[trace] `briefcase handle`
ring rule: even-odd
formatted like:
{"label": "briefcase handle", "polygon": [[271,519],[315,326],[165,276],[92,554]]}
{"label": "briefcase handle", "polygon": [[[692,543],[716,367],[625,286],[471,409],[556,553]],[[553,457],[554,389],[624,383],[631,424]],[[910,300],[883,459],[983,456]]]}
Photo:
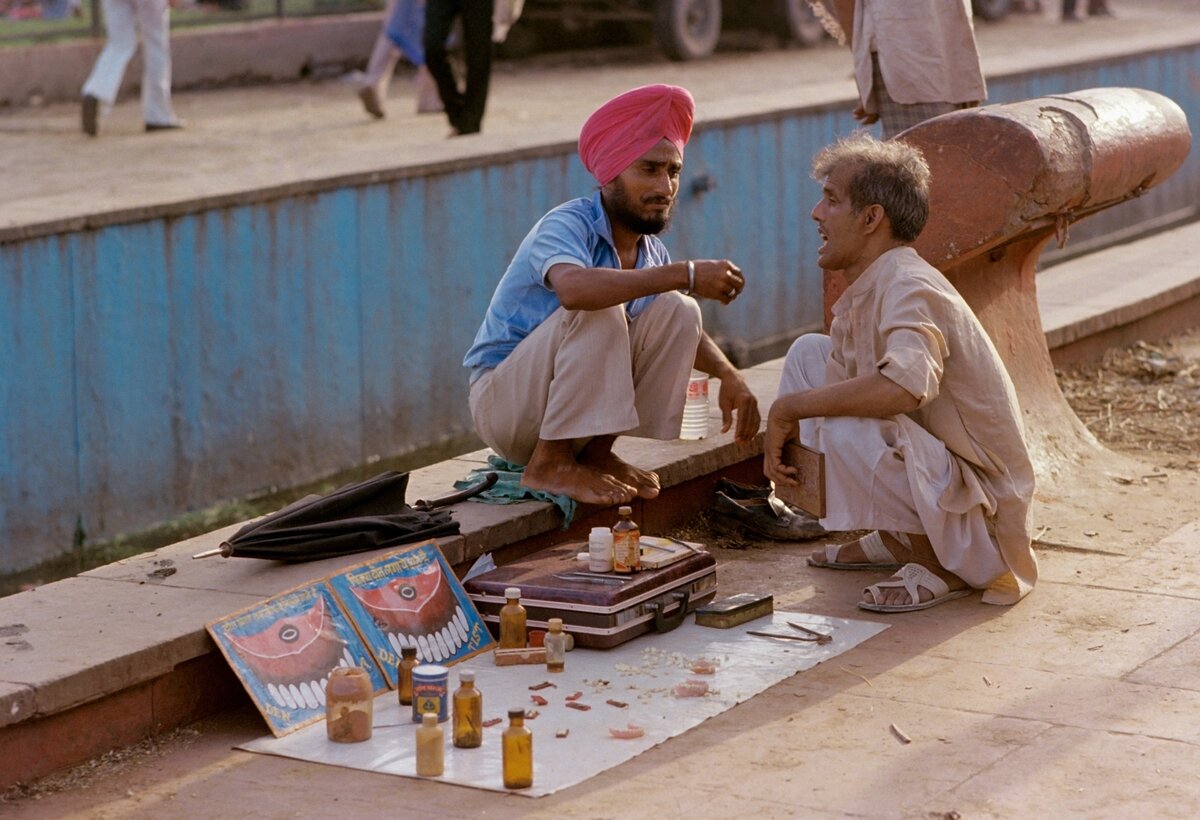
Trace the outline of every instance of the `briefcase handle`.
{"label": "briefcase handle", "polygon": [[647,606],[654,611],[654,626],[657,633],[665,633],[673,630],[681,624],[688,613],[688,606],[690,599],[690,593],[687,589],[672,593],[671,597],[681,602],[678,612],[669,617],[664,615],[665,605],[657,601],[648,603]]}

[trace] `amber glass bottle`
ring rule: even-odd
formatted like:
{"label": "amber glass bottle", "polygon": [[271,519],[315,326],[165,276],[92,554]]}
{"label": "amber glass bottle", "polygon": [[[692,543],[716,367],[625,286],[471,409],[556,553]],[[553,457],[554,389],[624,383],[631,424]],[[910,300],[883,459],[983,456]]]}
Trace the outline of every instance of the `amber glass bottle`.
{"label": "amber glass bottle", "polygon": [[532,786],[533,776],[533,761],[532,732],[524,725],[525,717],[525,709],[509,709],[508,714],[510,720],[509,725],[502,734],[502,756],[503,786],[510,789],[520,789]]}
{"label": "amber glass bottle", "polygon": [[499,615],[499,648],[524,648],[526,644],[526,610],[520,603],[521,590],[516,587],[510,587],[505,590],[506,603],[501,609]]}
{"label": "amber glass bottle", "polygon": [[427,712],[422,715],[422,724],[416,729],[416,772],[418,776],[427,777],[437,777],[442,775],[444,771],[444,731],[438,721],[438,714],[431,712]]}
{"label": "amber glass bottle", "polygon": [[613,539],[613,562],[614,570],[619,573],[631,573],[640,569],[640,529],[637,524],[632,518],[632,508],[628,506],[620,506],[618,510],[620,516],[618,522],[612,527]]}
{"label": "amber glass bottle", "polygon": [[472,748],[481,747],[483,738],[482,727],[482,694],[475,686],[475,673],[470,671],[462,671],[459,676],[460,687],[454,692],[452,700],[453,716],[453,746],[460,748]]}
{"label": "amber glass bottle", "polygon": [[401,659],[397,665],[398,689],[398,697],[400,705],[411,705],[413,700],[413,685],[412,670],[419,664],[416,647],[403,647],[401,651]]}
{"label": "amber glass bottle", "polygon": [[548,623],[548,631],[544,638],[544,645],[546,653],[547,672],[564,672],[567,636],[563,631],[563,623],[561,618],[549,618]]}

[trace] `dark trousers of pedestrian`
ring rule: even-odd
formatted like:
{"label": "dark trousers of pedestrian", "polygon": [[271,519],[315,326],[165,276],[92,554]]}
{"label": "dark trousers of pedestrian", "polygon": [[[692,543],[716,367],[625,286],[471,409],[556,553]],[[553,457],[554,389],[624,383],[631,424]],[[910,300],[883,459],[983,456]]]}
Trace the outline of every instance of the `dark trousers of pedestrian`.
{"label": "dark trousers of pedestrian", "polygon": [[[427,0],[424,40],[426,66],[435,81],[451,126],[461,135],[480,132],[488,92],[492,55],[492,26],[493,0]],[[465,85],[461,92],[448,57],[446,43],[455,18],[462,16],[462,43],[465,59]]]}

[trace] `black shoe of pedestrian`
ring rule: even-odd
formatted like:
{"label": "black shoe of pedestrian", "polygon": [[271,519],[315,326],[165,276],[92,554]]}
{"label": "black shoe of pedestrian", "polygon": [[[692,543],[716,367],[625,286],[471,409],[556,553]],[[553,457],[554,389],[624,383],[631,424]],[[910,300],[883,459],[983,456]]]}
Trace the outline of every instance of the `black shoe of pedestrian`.
{"label": "black shoe of pedestrian", "polygon": [[373,117],[377,119],[381,119],[385,118],[385,112],[382,106],[376,89],[372,86],[365,86],[359,89],[358,94],[365,110]]}
{"label": "black shoe of pedestrian", "polygon": [[736,499],[719,490],[716,494],[710,521],[716,528],[729,532],[750,532],[772,540],[787,541],[811,540],[828,534],[816,518],[787,504],[778,498],[767,488],[769,495]]}
{"label": "black shoe of pedestrian", "polygon": [[164,131],[169,130],[178,130],[184,128],[184,123],[180,121],[178,121],[171,123],[145,123],[145,131],[148,132]]}
{"label": "black shoe of pedestrian", "polygon": [[81,123],[83,132],[90,136],[96,136],[98,132],[98,121],[99,99],[93,96],[85,94],[82,99],[81,112]]}

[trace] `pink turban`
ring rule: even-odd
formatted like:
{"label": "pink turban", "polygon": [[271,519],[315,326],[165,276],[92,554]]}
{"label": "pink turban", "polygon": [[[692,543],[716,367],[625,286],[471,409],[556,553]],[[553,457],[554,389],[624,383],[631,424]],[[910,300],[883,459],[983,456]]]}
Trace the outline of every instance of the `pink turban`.
{"label": "pink turban", "polygon": [[580,133],[578,148],[584,167],[603,185],[609,183],[632,163],[665,138],[677,148],[681,156],[691,133],[695,106],[693,96],[682,87],[660,84],[635,88],[608,101],[589,116]]}

